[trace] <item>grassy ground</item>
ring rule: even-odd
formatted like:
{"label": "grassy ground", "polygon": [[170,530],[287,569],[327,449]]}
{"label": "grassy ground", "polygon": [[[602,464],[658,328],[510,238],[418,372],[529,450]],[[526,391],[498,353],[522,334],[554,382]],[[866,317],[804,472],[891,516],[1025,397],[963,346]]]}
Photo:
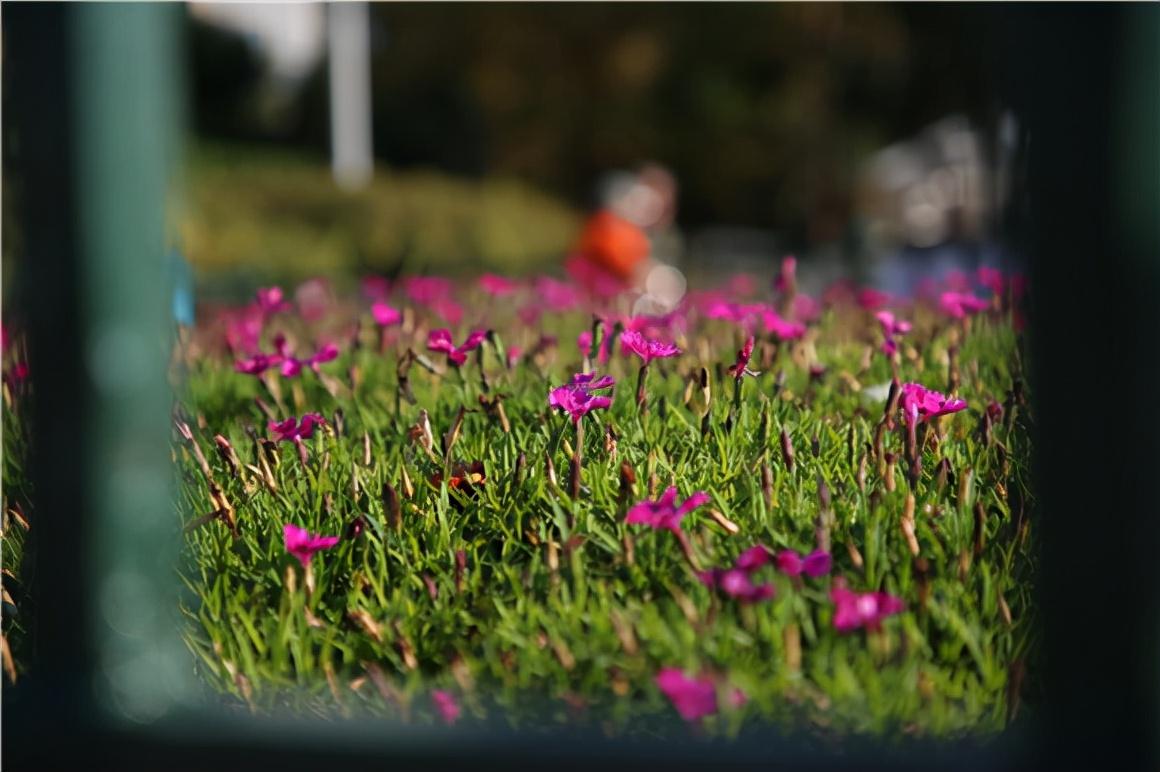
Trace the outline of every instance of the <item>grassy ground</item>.
{"label": "grassy ground", "polygon": [[[358,348],[294,379],[239,374],[209,331],[200,331],[176,357],[180,410],[193,439],[175,433],[174,456],[183,477],[178,513],[188,530],[181,573],[186,586],[187,640],[198,670],[212,687],[257,710],[284,707],[331,716],[367,711],[419,722],[438,720],[432,690],[450,692],[468,722],[501,715],[516,726],[592,723],[611,733],[660,732],[676,714],[653,680],[667,666],[712,678],[721,696],[719,712],[703,720],[703,731],[730,736],[758,722],[843,734],[955,736],[996,732],[1013,718],[1034,654],[1032,491],[1028,490],[1029,415],[1018,390],[1020,343],[1006,315],[994,312],[957,322],[918,307],[900,358],[900,379],[944,390],[952,369],[969,410],[940,418],[923,434],[923,474],[912,491],[906,478],[902,423],[875,440],[885,398],[868,388],[891,380],[890,364],[878,353],[872,316],[856,307],[828,309],[803,342],[775,347],[761,340],[730,429],[733,380],[725,371],[743,340],[733,324],[692,318],[679,358],[653,362],[648,381],[648,409],[642,416],[634,401],[638,362],[617,352],[602,372],[618,378],[612,408],[585,416],[580,494],[570,495],[573,424],[548,408],[547,393],[581,368],[574,338],[592,319],[581,313],[546,315],[541,325],[560,345],[508,369],[490,342],[457,370],[426,349],[423,311],[414,330],[391,332],[383,343],[364,308]],[[624,523],[626,507],[668,487],[709,492],[712,501],[682,523],[700,568],[725,567],[754,543],[806,552],[828,539],[835,563],[831,576],[793,581],[766,566],[759,576],[777,587],[773,600],[748,606],[701,585],[673,534]],[[836,632],[829,590],[836,576],[855,590],[886,590],[904,599],[907,608],[874,631]],[[267,420],[319,410],[330,425],[305,443],[305,465],[291,443],[265,444]],[[285,522],[344,539],[303,567],[282,547]],[[533,349],[539,332],[522,326],[504,303],[487,317],[499,344]],[[465,492],[436,480],[475,460],[483,463],[486,480]],[[407,375],[414,402],[400,389],[398,356],[408,348],[430,357],[437,374],[415,363]],[[275,330],[309,341],[313,331],[296,317],[280,316],[267,326],[263,350]],[[704,365],[712,395],[703,432],[704,393],[688,385]],[[912,494],[916,556],[901,524]],[[987,433],[982,411],[994,400],[1006,409]],[[510,431],[479,399],[500,396]],[[226,438],[241,461],[235,471],[213,436]],[[727,698],[737,687],[748,697],[740,707]],[[807,369],[818,362],[827,369],[814,380]],[[434,443],[424,449],[425,415]],[[231,534],[224,511],[236,518],[237,536]],[[792,464],[782,449],[783,432],[792,448]],[[484,308],[483,298],[471,296],[466,307]]]}

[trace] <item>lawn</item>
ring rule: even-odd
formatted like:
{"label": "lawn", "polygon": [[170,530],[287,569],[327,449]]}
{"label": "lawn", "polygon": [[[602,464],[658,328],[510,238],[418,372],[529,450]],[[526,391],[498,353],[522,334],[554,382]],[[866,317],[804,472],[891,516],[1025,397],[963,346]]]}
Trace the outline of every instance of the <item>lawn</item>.
{"label": "lawn", "polygon": [[285,710],[331,717],[372,714],[415,723],[503,721],[520,728],[589,725],[616,736],[681,732],[729,737],[764,723],[828,736],[990,736],[1014,720],[1036,672],[1034,495],[1029,486],[1030,421],[1018,303],[1019,282],[989,274],[952,280],[919,298],[895,298],[838,284],[817,300],[796,295],[788,265],[772,295],[739,281],[691,293],[665,317],[633,317],[626,297],[593,298],[548,278],[450,283],[430,278],[364,282],[362,295],[336,298],[321,281],[290,293],[262,290],[243,308],[202,308],[199,326],[181,333],[171,364],[175,390],[173,457],[181,475],[176,511],[185,540],[179,567],[191,663],[212,692],[244,711]]}

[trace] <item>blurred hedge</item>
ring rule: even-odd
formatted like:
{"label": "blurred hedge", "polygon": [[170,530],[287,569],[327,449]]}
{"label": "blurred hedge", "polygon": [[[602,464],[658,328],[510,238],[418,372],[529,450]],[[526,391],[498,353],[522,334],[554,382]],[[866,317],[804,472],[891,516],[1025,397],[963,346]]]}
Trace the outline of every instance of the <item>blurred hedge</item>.
{"label": "blurred hedge", "polygon": [[497,178],[468,180],[433,171],[377,169],[373,183],[365,190],[351,195],[334,186],[326,160],[247,146],[214,144],[195,146],[188,161],[184,198],[178,206],[179,244],[204,285],[256,280],[292,282],[320,273],[337,274],[368,271],[451,272],[463,268],[521,273],[557,264],[575,239],[582,213],[522,182]]}

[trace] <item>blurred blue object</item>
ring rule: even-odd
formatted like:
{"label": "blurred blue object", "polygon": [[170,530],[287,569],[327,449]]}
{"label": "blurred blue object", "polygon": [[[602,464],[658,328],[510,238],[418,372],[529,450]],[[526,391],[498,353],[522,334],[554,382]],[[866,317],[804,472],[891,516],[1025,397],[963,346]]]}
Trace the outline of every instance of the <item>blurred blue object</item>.
{"label": "blurred blue object", "polygon": [[174,319],[178,324],[186,326],[193,326],[195,321],[194,288],[192,271],[188,262],[180,250],[175,248],[168,253],[168,268],[172,290],[172,314]]}

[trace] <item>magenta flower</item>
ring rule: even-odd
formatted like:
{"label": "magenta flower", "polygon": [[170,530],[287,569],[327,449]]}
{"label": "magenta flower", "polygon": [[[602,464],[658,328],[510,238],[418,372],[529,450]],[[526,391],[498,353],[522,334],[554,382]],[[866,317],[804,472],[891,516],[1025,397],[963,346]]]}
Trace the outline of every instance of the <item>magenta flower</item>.
{"label": "magenta flower", "polygon": [[442,297],[432,300],[427,306],[450,325],[458,325],[463,316],[463,309],[459,304],[449,297]]}
{"label": "magenta flower", "polygon": [[504,297],[512,294],[518,290],[519,286],[516,282],[510,280],[504,277],[488,273],[481,276],[479,280],[479,285],[484,292],[494,297]]}
{"label": "magenta flower", "polygon": [[755,343],[755,338],[749,335],[742,349],[737,352],[737,357],[735,363],[728,368],[728,372],[738,381],[742,380],[744,375],[757,376],[759,373],[753,371],[748,368]]}
{"label": "magenta flower", "polygon": [[718,587],[729,596],[744,603],[754,603],[770,599],[774,596],[774,588],[772,584],[755,585],[752,581],[748,572],[738,569],[734,569],[725,572],[718,581]]}
{"label": "magenta flower", "polygon": [[253,354],[258,351],[264,318],[255,306],[249,306],[244,309],[234,312],[226,312],[222,314],[226,327],[225,336],[228,347],[236,354]]}
{"label": "magenta flower", "polygon": [[385,302],[381,301],[377,301],[372,304],[371,312],[374,319],[377,324],[383,327],[396,325],[401,323],[403,318],[402,313]]}
{"label": "magenta flower", "polygon": [[308,413],[303,415],[300,422],[293,417],[288,418],[281,422],[269,421],[268,426],[269,430],[275,433],[279,441],[298,441],[311,438],[315,428],[326,424],[325,420],[319,413]]}
{"label": "magenta flower", "polygon": [[939,297],[939,307],[945,313],[954,318],[963,318],[969,314],[973,314],[985,310],[990,306],[989,302],[969,293],[949,291],[942,293]]}
{"label": "magenta flower", "polygon": [[335,303],[329,282],[321,278],[313,278],[305,281],[298,286],[295,291],[295,300],[300,316],[307,321],[316,321],[324,317]]}
{"label": "magenta flower", "polygon": [[774,588],[772,584],[755,585],[750,576],[769,562],[770,556],[768,549],[761,545],[756,545],[742,553],[737,559],[732,569],[715,569],[698,573],[699,580],[708,587],[719,589],[731,597],[745,603],[753,603],[769,599],[774,596]]}
{"label": "magenta flower", "polygon": [[333,343],[326,344],[313,355],[305,359],[300,359],[291,355],[285,337],[280,335],[274,339],[275,348],[282,359],[281,368],[281,374],[286,377],[294,377],[300,374],[304,367],[308,367],[317,373],[321,371],[319,365],[336,359],[339,354],[338,346]]}
{"label": "magenta flower", "polygon": [[581,294],[576,288],[571,285],[546,276],[540,276],[535,283],[535,292],[545,308],[561,312],[571,310],[580,304],[582,299]]}
{"label": "magenta flower", "polygon": [[414,302],[425,305],[430,304],[439,299],[448,297],[452,292],[453,288],[452,284],[448,279],[440,277],[427,277],[417,276],[404,279],[404,292]]}
{"label": "magenta flower", "polygon": [[820,317],[822,308],[820,303],[812,297],[806,294],[798,292],[794,297],[792,305],[791,312],[793,319],[800,322],[808,322],[813,321]]}
{"label": "magenta flower", "polygon": [[513,346],[507,348],[507,362],[509,369],[515,367],[518,363],[522,355],[522,348],[517,346]]}
{"label": "magenta flower", "polygon": [[833,621],[835,629],[843,633],[862,627],[876,631],[884,618],[902,612],[905,608],[904,601],[885,592],[856,593],[848,589],[841,583],[836,583],[829,594],[835,606]]}
{"label": "magenta flower", "polygon": [[774,288],[779,292],[785,293],[796,291],[796,258],[792,256],[787,256],[782,260],[780,272],[775,278],[774,283]]}
{"label": "magenta flower", "polygon": [[286,551],[298,559],[301,563],[304,569],[308,568],[312,556],[318,551],[331,548],[341,540],[338,536],[326,536],[311,534],[306,530],[288,522],[284,527],[284,544]]}
{"label": "magenta flower", "polygon": [[574,375],[569,384],[553,389],[549,392],[549,406],[564,410],[569,413],[574,424],[579,422],[584,415],[595,409],[607,409],[613,403],[610,397],[592,393],[612,386],[616,382],[609,375],[597,378],[591,373],[581,373]]}
{"label": "magenta flower", "polygon": [[259,353],[247,359],[235,362],[235,370],[240,373],[255,375],[259,375],[267,369],[275,368],[281,366],[285,358],[277,354],[268,355]]}
{"label": "magenta flower", "polygon": [[979,266],[977,273],[977,280],[979,284],[991,290],[994,295],[1001,296],[1004,294],[1004,278],[1001,270],[986,266]]}
{"label": "magenta flower", "polygon": [[256,292],[256,305],[263,315],[268,317],[274,314],[291,308],[291,304],[285,300],[283,290],[279,287],[276,286],[268,288],[259,288]]}
{"label": "magenta flower", "polygon": [[771,599],[775,593],[774,585],[768,583],[759,585],[753,583],[750,575],[752,571],[737,567],[729,570],[715,569],[698,574],[698,579],[709,588],[717,588],[731,597],[743,603],[754,603]]}
{"label": "magenta flower", "polygon": [[717,698],[715,685],[712,680],[706,677],[695,679],[687,677],[682,671],[676,668],[665,668],[660,671],[655,678],[656,685],[672,703],[684,720],[692,722],[717,712]]}
{"label": "magenta flower", "polygon": [[621,324],[625,330],[632,330],[640,333],[646,337],[651,337],[670,333],[673,329],[683,330],[686,322],[685,315],[682,310],[678,309],[659,316],[644,314],[624,317]]}
{"label": "magenta flower", "polygon": [[769,562],[770,554],[769,549],[762,545],[755,545],[742,553],[737,559],[734,565],[736,569],[752,572],[765,565]]}
{"label": "magenta flower", "polygon": [[803,324],[782,319],[774,310],[767,308],[761,312],[761,318],[766,332],[774,334],[780,341],[799,339],[804,335],[806,328]]}
{"label": "magenta flower", "polygon": [[874,311],[882,308],[890,303],[892,299],[890,295],[870,288],[863,288],[856,293],[856,300],[858,305],[864,309]]}
{"label": "magenta flower", "polygon": [[746,273],[737,273],[732,275],[726,284],[726,289],[729,294],[735,297],[746,297],[752,295],[756,289],[757,285],[753,275]]}
{"label": "magenta flower", "polygon": [[939,416],[956,412],[966,409],[967,405],[966,400],[949,398],[938,392],[927,389],[919,384],[908,383],[902,385],[899,404],[909,425],[914,425],[920,421],[925,421]]}
{"label": "magenta flower", "polygon": [[813,579],[828,573],[832,566],[832,557],[826,550],[817,549],[804,557],[794,550],[783,550],[777,556],[777,562],[778,570],[790,577],[800,577],[803,573]]}
{"label": "magenta flower", "polygon": [[[596,354],[597,362],[602,365],[606,364],[611,355],[612,339],[612,335],[606,334],[601,339],[599,350]],[[583,355],[590,357],[593,355],[592,348],[592,331],[584,331],[577,337],[577,345]]]}
{"label": "magenta flower", "polygon": [[525,325],[530,327],[535,325],[541,317],[543,312],[542,306],[536,302],[532,302],[522,306],[517,311],[517,316]]}
{"label": "magenta flower", "polygon": [[373,301],[382,300],[387,296],[390,288],[390,283],[385,277],[370,275],[362,278],[360,282],[363,296]]}
{"label": "magenta flower", "polygon": [[432,701],[439,713],[441,718],[446,724],[451,725],[457,721],[461,713],[461,709],[454,697],[448,692],[441,690],[436,690],[432,692]]}
{"label": "magenta flower", "polygon": [[951,270],[944,276],[943,283],[947,289],[958,292],[968,292],[971,287],[971,282],[967,274],[960,270]]}
{"label": "magenta flower", "polygon": [[488,334],[486,330],[476,330],[470,333],[464,343],[458,347],[454,346],[449,329],[442,328],[431,331],[428,338],[428,350],[446,353],[450,362],[457,366],[464,364],[467,357],[467,353],[479,347]]}
{"label": "magenta flower", "polygon": [[676,502],[677,488],[673,486],[668,488],[657,501],[641,501],[628,510],[625,520],[626,524],[641,524],[650,526],[656,529],[666,529],[676,532],[680,531],[680,521],[691,511],[709,502],[711,498],[707,492],[696,491],[678,506]]}
{"label": "magenta flower", "polygon": [[622,349],[625,353],[634,353],[640,357],[646,367],[654,358],[664,358],[677,356],[682,352],[677,346],[659,341],[645,338],[640,333],[633,330],[627,330],[621,335]]}
{"label": "magenta flower", "polygon": [[573,377],[570,383],[571,386],[582,386],[588,391],[599,391],[614,386],[616,380],[610,376],[605,375],[598,378],[594,373],[576,373]]}
{"label": "magenta flower", "polygon": [[896,318],[891,312],[883,310],[876,313],[875,316],[883,331],[884,339],[882,350],[888,356],[892,356],[897,352],[898,348],[895,337],[911,331],[911,323]]}

